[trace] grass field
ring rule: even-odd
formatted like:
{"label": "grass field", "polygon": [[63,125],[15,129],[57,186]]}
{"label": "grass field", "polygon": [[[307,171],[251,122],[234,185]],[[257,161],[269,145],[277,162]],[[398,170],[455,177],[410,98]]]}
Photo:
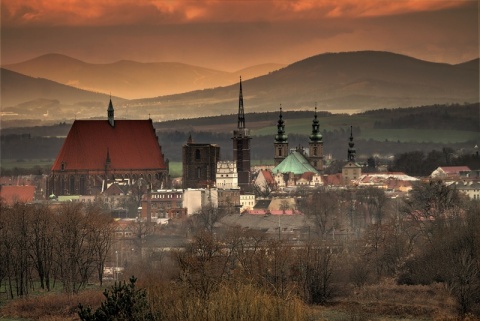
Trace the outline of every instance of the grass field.
{"label": "grass field", "polygon": [[19,168],[32,168],[36,166],[45,167],[50,167],[53,165],[54,159],[31,159],[25,160],[5,159],[1,159],[0,162],[0,166],[3,168],[7,169],[11,169],[16,167]]}
{"label": "grass field", "polygon": [[472,140],[478,140],[480,136],[479,132],[448,130],[438,130],[406,129],[366,129],[361,132],[360,138],[368,140],[369,139],[378,140],[379,136],[384,140],[406,142],[420,142],[447,143],[457,143]]}

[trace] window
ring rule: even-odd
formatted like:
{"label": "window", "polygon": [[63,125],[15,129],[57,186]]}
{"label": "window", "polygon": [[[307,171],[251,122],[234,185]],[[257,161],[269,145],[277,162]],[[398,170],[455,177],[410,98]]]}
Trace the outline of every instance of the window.
{"label": "window", "polygon": [[198,160],[196,161],[200,160],[201,156],[200,151],[199,149],[196,149],[195,154],[195,160]]}
{"label": "window", "polygon": [[278,156],[282,156],[282,150],[280,147],[278,150]]}

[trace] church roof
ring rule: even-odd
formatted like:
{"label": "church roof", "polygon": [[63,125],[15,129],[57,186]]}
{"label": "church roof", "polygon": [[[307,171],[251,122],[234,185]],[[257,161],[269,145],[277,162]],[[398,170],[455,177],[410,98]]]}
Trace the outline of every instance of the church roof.
{"label": "church roof", "polygon": [[110,161],[109,168],[113,170],[142,169],[165,169],[166,167],[160,146],[151,120],[116,120],[113,128],[107,120],[76,120],[73,124],[63,145],[51,169],[60,172],[64,163],[64,170],[100,170],[106,168],[107,154]]}
{"label": "church roof", "polygon": [[291,172],[296,175],[300,175],[306,172],[318,173],[314,167],[310,164],[303,154],[297,151],[295,151],[290,154],[278,165],[271,171],[274,173],[289,173]]}

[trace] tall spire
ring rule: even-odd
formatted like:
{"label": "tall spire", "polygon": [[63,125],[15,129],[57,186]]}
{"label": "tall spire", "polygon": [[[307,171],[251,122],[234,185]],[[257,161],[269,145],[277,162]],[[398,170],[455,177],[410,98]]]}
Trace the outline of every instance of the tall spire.
{"label": "tall spire", "polygon": [[108,121],[111,126],[114,127],[114,110],[111,98],[111,96],[110,95],[110,99],[107,111],[108,117]]}
{"label": "tall spire", "polygon": [[241,75],[240,77],[240,85],[239,100],[238,119],[238,129],[244,129],[245,127],[245,119],[243,103],[242,83]]}
{"label": "tall spire", "polygon": [[279,119],[277,125],[277,134],[275,137],[275,142],[278,143],[282,143],[287,142],[288,138],[288,137],[285,133],[285,127],[283,119],[282,110],[281,104],[280,106],[280,110]]}
{"label": "tall spire", "polygon": [[348,161],[355,162],[355,157],[356,151],[354,147],[353,136],[353,126],[351,126],[351,134],[349,140],[348,157]]}
{"label": "tall spire", "polygon": [[310,136],[309,135],[310,141],[311,142],[318,142],[322,141],[322,135],[320,134],[319,125],[319,121],[317,118],[317,107],[315,104],[315,108],[314,119],[312,122],[312,132]]}

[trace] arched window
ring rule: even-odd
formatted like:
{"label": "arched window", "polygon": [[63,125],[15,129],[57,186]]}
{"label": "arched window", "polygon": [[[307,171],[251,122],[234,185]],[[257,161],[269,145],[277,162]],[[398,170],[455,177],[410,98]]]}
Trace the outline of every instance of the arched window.
{"label": "arched window", "polygon": [[200,150],[198,149],[196,149],[195,154],[195,160],[200,160],[201,156],[200,154]]}
{"label": "arched window", "polygon": [[75,193],[75,178],[73,175],[69,177],[69,193],[70,195],[74,195]]}

